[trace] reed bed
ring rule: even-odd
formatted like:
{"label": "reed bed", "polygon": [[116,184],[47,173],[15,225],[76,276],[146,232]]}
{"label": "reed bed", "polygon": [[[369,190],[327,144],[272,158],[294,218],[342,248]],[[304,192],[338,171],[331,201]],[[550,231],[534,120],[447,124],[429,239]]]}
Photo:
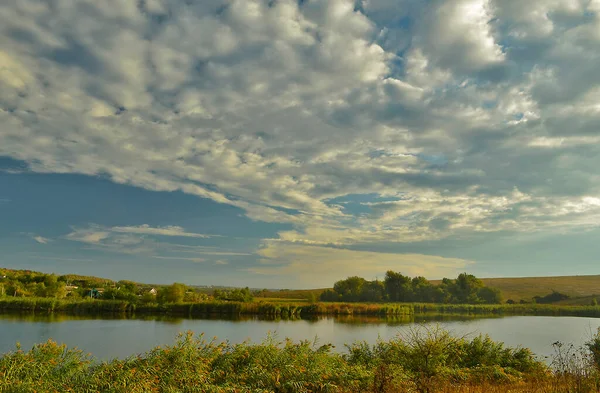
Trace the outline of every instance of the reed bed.
{"label": "reed bed", "polygon": [[23,312],[60,312],[75,315],[90,315],[123,313],[127,314],[172,315],[188,317],[200,317],[210,315],[237,316],[244,315],[253,315],[289,318],[299,318],[326,315],[343,316],[347,315],[364,316],[407,316],[431,314],[476,316],[481,315],[531,315],[600,317],[600,306],[580,306],[537,304],[462,305],[458,304],[408,303],[347,303],[325,302],[314,303],[298,302],[272,302],[260,300],[251,302],[209,301],[182,303],[153,303],[133,302],[122,300],[104,300],[88,299],[71,301],[63,299],[24,297],[0,297],[0,312],[18,311]]}

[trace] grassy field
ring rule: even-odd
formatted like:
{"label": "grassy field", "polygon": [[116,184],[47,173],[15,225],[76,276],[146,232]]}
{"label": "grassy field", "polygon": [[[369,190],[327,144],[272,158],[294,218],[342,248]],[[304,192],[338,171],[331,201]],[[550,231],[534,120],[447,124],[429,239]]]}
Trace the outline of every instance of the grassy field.
{"label": "grassy field", "polygon": [[572,297],[583,297],[596,295],[600,295],[600,275],[592,275],[588,276],[568,276],[546,277],[503,278],[492,278],[482,279],[485,285],[501,289],[504,299],[512,299],[516,301],[523,299],[530,299],[534,296],[543,296],[548,294],[553,291],[564,293]]}
{"label": "grassy field", "polygon": [[0,357],[0,392],[112,392],[117,393],[170,392],[255,393],[307,393],[311,392],[350,393],[368,392],[379,393],[464,393],[489,392],[590,393],[599,391],[600,377],[593,351],[599,344],[600,338],[592,338],[590,348],[575,353],[576,363],[570,353],[558,353],[554,366],[548,367],[525,348],[509,348],[484,336],[467,339],[453,336],[438,327],[417,329],[389,341],[381,341],[374,345],[358,342],[348,345],[345,354],[334,352],[329,344],[317,345],[309,341],[293,342],[289,340],[280,342],[269,336],[260,344],[218,342],[216,338],[208,340],[202,336],[196,337],[190,332],[179,336],[175,345],[156,348],[149,352],[125,359],[98,362],[76,349],[70,349],[50,341],[34,346],[29,352],[18,349]]}

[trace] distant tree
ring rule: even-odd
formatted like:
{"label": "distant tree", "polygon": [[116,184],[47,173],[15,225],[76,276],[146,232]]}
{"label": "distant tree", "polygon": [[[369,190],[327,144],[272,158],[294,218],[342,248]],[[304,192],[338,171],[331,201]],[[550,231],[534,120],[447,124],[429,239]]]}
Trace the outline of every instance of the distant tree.
{"label": "distant tree", "polygon": [[363,287],[366,283],[366,279],[356,276],[351,277],[346,278],[348,279],[337,281],[334,285],[333,291],[340,295],[340,299],[343,301],[353,302],[357,302],[361,300],[361,296]]}
{"label": "distant tree", "polygon": [[253,296],[248,287],[247,288],[228,290],[218,290],[218,289],[213,292],[213,297],[217,300],[233,301],[244,302],[249,302],[253,300]]}
{"label": "distant tree", "polygon": [[483,282],[473,275],[465,273],[461,273],[448,288],[452,296],[451,301],[452,303],[465,304],[473,304],[480,303],[480,299],[478,297],[478,291],[484,286]]}
{"label": "distant tree", "polygon": [[183,302],[184,298],[185,298],[186,288],[185,284],[178,283],[174,283],[169,286],[162,288],[163,294],[162,298],[163,298],[165,302],[172,303],[179,303]]}
{"label": "distant tree", "polygon": [[570,297],[569,295],[555,291],[553,290],[551,293],[542,297],[538,296],[534,296],[533,300],[537,303],[543,304],[547,304],[557,302],[563,300],[569,299]]}
{"label": "distant tree", "polygon": [[121,290],[125,292],[134,293],[132,294],[137,294],[138,290],[138,284],[132,281],[124,280],[122,280],[117,282],[117,287]]}
{"label": "distant tree", "polygon": [[184,297],[184,301],[187,302],[200,302],[205,300],[209,297],[206,294],[199,292],[191,290],[187,290]]}
{"label": "distant tree", "polygon": [[487,287],[483,287],[478,289],[477,296],[481,303],[490,304],[498,304],[502,303],[502,295],[500,290],[496,288]]}
{"label": "distant tree", "polygon": [[369,302],[381,302],[386,298],[385,287],[383,282],[377,280],[373,281],[367,281],[363,284],[360,296],[360,301]]}
{"label": "distant tree", "polygon": [[329,302],[333,302],[340,301],[340,295],[334,291],[330,289],[328,289],[321,293],[320,298],[321,301]]}
{"label": "distant tree", "polygon": [[400,273],[391,271],[386,272],[384,283],[385,290],[389,300],[395,302],[406,302],[410,299],[412,292],[411,280],[409,277],[405,276]]}

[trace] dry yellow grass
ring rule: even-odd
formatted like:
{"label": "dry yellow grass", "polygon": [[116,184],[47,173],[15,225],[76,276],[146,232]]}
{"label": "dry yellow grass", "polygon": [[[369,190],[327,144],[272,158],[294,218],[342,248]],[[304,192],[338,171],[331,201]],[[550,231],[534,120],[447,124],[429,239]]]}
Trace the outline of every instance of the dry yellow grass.
{"label": "dry yellow grass", "polygon": [[507,278],[490,278],[482,279],[485,285],[497,288],[501,290],[505,299],[512,299],[516,301],[523,299],[530,299],[534,296],[543,296],[548,294],[554,290],[568,295],[572,297],[585,297],[600,294],[600,275],[591,275],[589,276],[573,276],[539,277]]}

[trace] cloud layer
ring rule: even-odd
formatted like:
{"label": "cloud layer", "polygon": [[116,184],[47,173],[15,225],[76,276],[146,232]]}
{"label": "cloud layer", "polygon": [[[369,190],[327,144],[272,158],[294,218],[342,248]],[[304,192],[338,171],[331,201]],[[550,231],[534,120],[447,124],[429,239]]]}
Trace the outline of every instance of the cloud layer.
{"label": "cloud layer", "polygon": [[[329,246],[422,241],[473,233],[553,231],[596,227],[600,221],[600,100],[600,3],[596,1],[517,1],[455,0],[424,2],[376,0],[356,2],[345,0],[274,1],[244,0],[197,2],[148,0],[139,2],[7,0],[0,7],[0,155],[27,162],[32,172],[100,175],[117,182],[160,191],[178,190],[242,208],[254,220],[292,224],[294,229],[279,233],[280,244],[265,240],[265,251],[276,247],[283,259],[303,245],[312,253]],[[142,227],[93,228],[74,232],[67,237],[85,243],[144,249],[138,235],[205,237],[176,227]],[[376,197],[357,202],[364,194]]]}

